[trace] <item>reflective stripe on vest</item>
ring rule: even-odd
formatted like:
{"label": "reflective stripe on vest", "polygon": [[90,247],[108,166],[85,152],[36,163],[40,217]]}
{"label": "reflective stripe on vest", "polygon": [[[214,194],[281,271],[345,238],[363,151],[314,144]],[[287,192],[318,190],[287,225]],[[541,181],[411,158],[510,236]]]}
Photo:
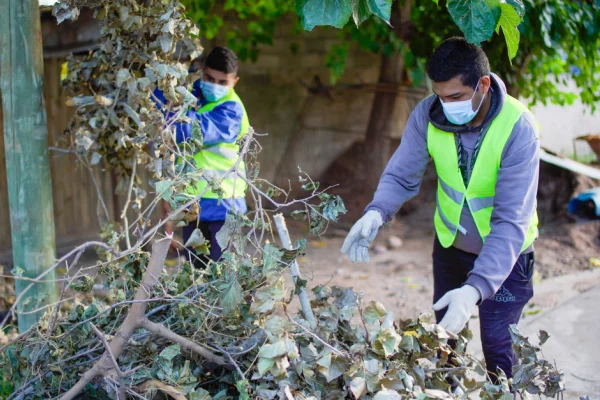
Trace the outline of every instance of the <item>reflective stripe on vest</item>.
{"label": "reflective stripe on vest", "polygon": [[[507,96],[506,100],[498,116],[493,120],[483,140],[467,187],[466,188],[458,164],[458,159],[455,138],[453,133],[440,130],[429,123],[427,136],[428,150],[434,161],[438,177],[438,186],[436,196],[436,209],[434,219],[434,224],[438,238],[443,247],[450,247],[454,242],[457,232],[466,233],[460,225],[460,220],[465,201],[472,215],[479,234],[484,242],[491,230],[490,222],[494,204],[495,190],[498,172],[503,152],[514,126],[525,112],[529,112],[525,106],[511,96]],[[537,237],[538,233],[537,227],[538,221],[537,212],[534,212],[522,249],[527,249]]]}
{"label": "reflective stripe on vest", "polygon": [[[246,177],[245,163],[242,161],[238,166],[238,173],[227,173],[230,169],[234,167],[239,158],[240,146],[236,143],[222,143],[204,147],[198,152],[194,156],[197,168],[202,170],[205,177],[210,180],[215,179],[219,181],[221,189],[224,191],[223,198],[241,198],[245,197],[246,183],[242,178]],[[199,109],[197,113],[202,113],[211,111],[218,105],[228,101],[232,101],[237,103],[242,107],[243,113],[240,132],[238,140],[247,134],[250,126],[246,111],[241,100],[233,89],[225,97],[216,102],[208,103]],[[190,194],[198,194],[204,191],[210,182],[206,180],[200,180],[194,188],[190,190]],[[220,196],[209,189],[201,196],[205,198],[218,199]]]}

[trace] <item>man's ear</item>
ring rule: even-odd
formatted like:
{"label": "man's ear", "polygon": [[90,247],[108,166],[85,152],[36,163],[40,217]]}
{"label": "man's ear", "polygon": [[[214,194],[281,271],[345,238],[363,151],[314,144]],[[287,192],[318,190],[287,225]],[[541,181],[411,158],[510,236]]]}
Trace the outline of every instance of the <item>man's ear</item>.
{"label": "man's ear", "polygon": [[237,76],[234,81],[233,87],[235,87],[239,80],[239,76]]}
{"label": "man's ear", "polygon": [[488,91],[491,85],[491,77],[489,76],[483,76],[481,79],[480,85],[483,89],[483,93],[486,94]]}

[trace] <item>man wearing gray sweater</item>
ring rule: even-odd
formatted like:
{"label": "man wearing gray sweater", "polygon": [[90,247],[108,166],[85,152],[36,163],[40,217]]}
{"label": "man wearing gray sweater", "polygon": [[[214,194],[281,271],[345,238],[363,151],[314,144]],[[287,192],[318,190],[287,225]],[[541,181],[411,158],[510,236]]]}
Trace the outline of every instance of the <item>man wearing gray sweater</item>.
{"label": "man wearing gray sweater", "polygon": [[488,371],[493,377],[500,367],[509,378],[515,359],[508,326],[517,323],[524,307],[533,295],[532,275],[534,262],[533,243],[537,236],[536,196],[538,183],[539,143],[537,124],[525,106],[507,94],[505,86],[501,79],[490,71],[489,62],[483,50],[461,38],[452,38],[445,41],[435,50],[428,63],[428,74],[433,83],[434,94],[420,102],[410,116],[399,147],[385,169],[372,202],[367,206],[364,216],[354,225],[344,243],[342,250],[354,262],[368,262],[368,248],[381,226],[391,218],[403,204],[417,194],[428,162],[433,159],[438,177],[437,204],[434,219],[436,235],[433,252],[434,306],[438,323],[450,332],[457,334],[466,326],[475,305],[479,305],[482,344]]}

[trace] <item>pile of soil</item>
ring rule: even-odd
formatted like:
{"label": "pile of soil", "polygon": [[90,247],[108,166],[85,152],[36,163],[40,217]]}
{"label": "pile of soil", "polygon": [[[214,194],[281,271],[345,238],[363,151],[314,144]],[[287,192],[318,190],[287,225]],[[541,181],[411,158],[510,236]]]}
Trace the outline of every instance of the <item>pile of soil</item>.
{"label": "pile of soil", "polygon": [[541,227],[539,240],[535,242],[536,268],[543,278],[548,278],[591,268],[590,258],[600,256],[600,221],[578,221],[580,222],[560,223],[552,222]]}

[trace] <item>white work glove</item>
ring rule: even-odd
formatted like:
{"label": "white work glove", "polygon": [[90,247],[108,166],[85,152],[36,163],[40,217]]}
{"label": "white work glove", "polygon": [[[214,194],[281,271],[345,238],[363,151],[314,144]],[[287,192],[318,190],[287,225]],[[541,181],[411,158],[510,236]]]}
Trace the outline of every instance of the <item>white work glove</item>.
{"label": "white work glove", "polygon": [[378,211],[370,210],[362,218],[357,221],[351,229],[345,240],[341,249],[341,253],[347,253],[351,262],[360,263],[369,261],[369,255],[368,251],[371,243],[377,234],[378,230],[383,224],[382,216]]}
{"label": "white work glove", "polygon": [[445,330],[456,335],[464,328],[470,317],[475,306],[480,299],[480,293],[476,288],[470,285],[465,285],[460,288],[448,292],[432,306],[436,312],[448,307],[445,315],[439,323]]}

